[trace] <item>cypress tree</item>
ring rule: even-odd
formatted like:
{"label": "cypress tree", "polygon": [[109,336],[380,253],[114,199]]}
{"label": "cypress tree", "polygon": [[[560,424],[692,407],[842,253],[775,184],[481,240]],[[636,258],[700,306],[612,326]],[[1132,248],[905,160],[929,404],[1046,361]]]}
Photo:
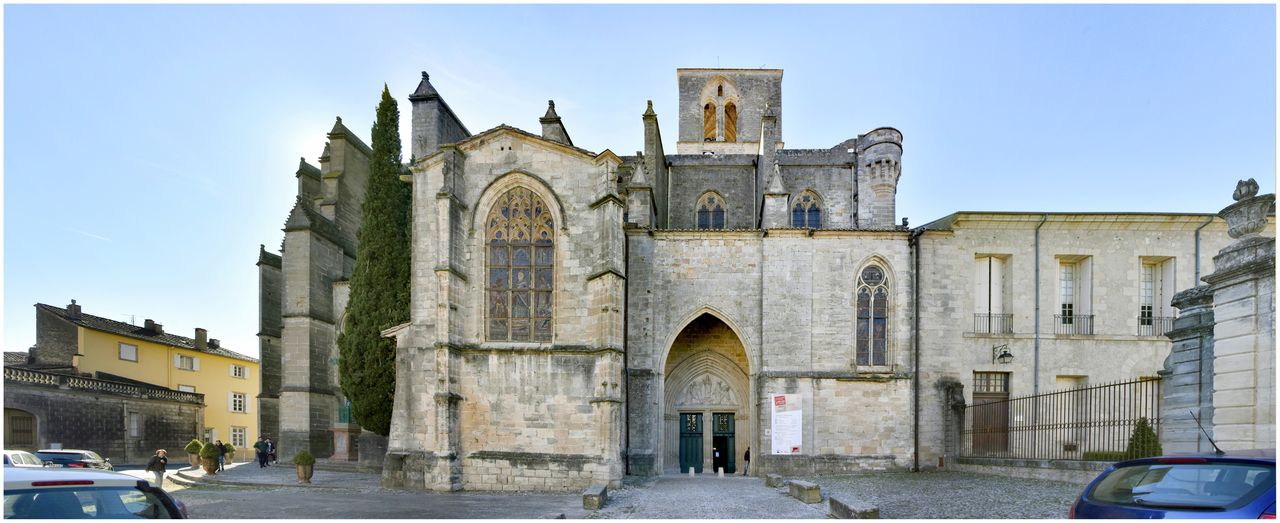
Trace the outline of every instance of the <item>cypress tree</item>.
{"label": "cypress tree", "polygon": [[368,179],[360,229],[357,234],[358,244],[343,332],[338,336],[340,384],[351,405],[352,419],[365,429],[384,436],[389,433],[395,385],[395,341],[381,337],[382,330],[409,320],[410,278],[409,222],[411,195],[407,186],[398,177],[405,172],[401,162],[402,151],[398,128],[399,114],[397,103],[385,85],[373,127]]}
{"label": "cypress tree", "polygon": [[1158,456],[1164,453],[1158,438],[1152,426],[1146,417],[1141,417],[1136,423],[1128,443],[1125,453],[1125,459],[1132,459],[1153,456]]}

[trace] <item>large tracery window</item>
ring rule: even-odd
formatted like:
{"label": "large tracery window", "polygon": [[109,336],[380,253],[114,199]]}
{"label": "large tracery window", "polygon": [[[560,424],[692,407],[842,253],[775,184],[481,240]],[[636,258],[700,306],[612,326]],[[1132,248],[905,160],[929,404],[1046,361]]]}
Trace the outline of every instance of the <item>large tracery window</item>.
{"label": "large tracery window", "polygon": [[551,211],[541,199],[528,189],[517,187],[502,195],[491,210],[486,221],[486,234],[488,253],[486,263],[487,339],[497,341],[552,341],[552,294],[554,283],[554,220]]}
{"label": "large tracery window", "polygon": [[872,265],[864,268],[858,278],[857,299],[857,323],[855,365],[887,365],[887,328],[889,296],[889,283],[884,270],[880,266]]}
{"label": "large tracery window", "polygon": [[809,191],[804,191],[801,195],[795,198],[792,210],[792,227],[800,227],[821,228],[821,203],[817,195]]}
{"label": "large tracery window", "polygon": [[713,192],[709,192],[700,197],[697,204],[697,229],[725,229],[725,204],[723,198]]}

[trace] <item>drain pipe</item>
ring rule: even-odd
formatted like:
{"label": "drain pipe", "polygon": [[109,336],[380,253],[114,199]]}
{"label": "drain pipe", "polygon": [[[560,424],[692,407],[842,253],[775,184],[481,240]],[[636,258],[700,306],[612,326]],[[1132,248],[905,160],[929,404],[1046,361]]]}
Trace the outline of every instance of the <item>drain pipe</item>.
{"label": "drain pipe", "polygon": [[1033,262],[1035,267],[1034,274],[1035,281],[1034,328],[1034,340],[1033,395],[1038,395],[1041,339],[1040,323],[1041,315],[1041,280],[1039,259],[1040,255],[1040,229],[1047,220],[1047,213],[1042,213],[1042,219],[1035,229],[1034,238],[1034,258]]}
{"label": "drain pipe", "polygon": [[1205,222],[1196,229],[1194,234],[1195,254],[1195,279],[1192,283],[1193,287],[1200,285],[1201,271],[1201,229],[1202,229],[1212,223],[1214,216],[1209,216]]}
{"label": "drain pipe", "polygon": [[[630,380],[629,369],[628,318],[630,309],[628,300],[630,283],[629,278],[624,278],[623,309],[623,384],[624,404],[623,420],[624,424],[622,438],[624,469],[624,475],[630,475],[630,444],[629,423],[631,412],[629,386]],[[629,277],[629,246],[630,240],[626,232],[625,223],[623,229],[623,258],[624,268]]]}
{"label": "drain pipe", "polygon": [[919,454],[920,450],[919,436],[920,418],[920,310],[919,302],[920,291],[920,237],[924,231],[924,226],[912,231],[909,237],[909,245],[912,249],[913,261],[913,331],[912,340],[914,356],[913,357],[913,463],[912,472],[920,472]]}

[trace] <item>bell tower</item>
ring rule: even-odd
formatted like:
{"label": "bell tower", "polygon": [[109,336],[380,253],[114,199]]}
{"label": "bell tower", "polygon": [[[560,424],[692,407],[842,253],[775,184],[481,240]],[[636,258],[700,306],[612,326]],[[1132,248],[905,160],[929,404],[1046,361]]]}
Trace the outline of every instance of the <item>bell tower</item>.
{"label": "bell tower", "polygon": [[781,148],[781,83],[783,71],[779,69],[703,69],[684,68],[676,70],[679,89],[679,126],[677,154],[760,154],[761,124],[768,107],[776,119],[774,135],[778,137],[777,148]]}

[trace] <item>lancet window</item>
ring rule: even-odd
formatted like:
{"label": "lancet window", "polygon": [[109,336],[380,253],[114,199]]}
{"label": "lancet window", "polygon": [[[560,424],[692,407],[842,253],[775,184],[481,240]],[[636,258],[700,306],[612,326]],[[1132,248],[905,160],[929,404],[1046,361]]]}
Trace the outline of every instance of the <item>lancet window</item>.
{"label": "lancet window", "polygon": [[708,192],[699,198],[697,205],[697,229],[725,229],[725,209],[726,205],[722,197],[718,194],[714,192]]}
{"label": "lancet window", "polygon": [[887,365],[888,312],[890,291],[888,278],[884,269],[877,265],[869,265],[862,270],[858,277],[857,296],[857,315],[855,359],[856,365]]}
{"label": "lancet window", "polygon": [[487,339],[494,341],[551,341],[553,322],[552,294],[554,290],[554,220],[551,210],[536,194],[526,188],[516,187],[500,196],[486,219],[487,258],[486,263],[486,307]]}

